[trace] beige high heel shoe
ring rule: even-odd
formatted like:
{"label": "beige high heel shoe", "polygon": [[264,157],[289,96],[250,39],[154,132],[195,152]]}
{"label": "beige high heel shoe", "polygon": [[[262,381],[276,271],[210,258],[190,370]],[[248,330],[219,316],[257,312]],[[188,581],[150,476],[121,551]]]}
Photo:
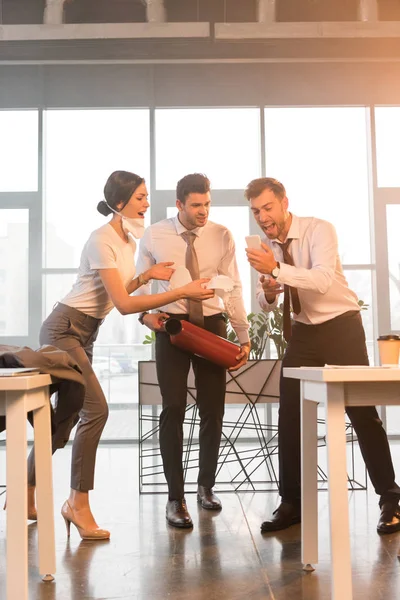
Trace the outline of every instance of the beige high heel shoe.
{"label": "beige high heel shoe", "polygon": [[61,512],[65,522],[67,530],[67,536],[70,537],[70,527],[72,522],[77,529],[82,539],[87,540],[106,540],[110,538],[110,532],[106,530],[98,528],[92,529],[86,529],[78,524],[75,517],[74,512],[67,499],[62,507]]}

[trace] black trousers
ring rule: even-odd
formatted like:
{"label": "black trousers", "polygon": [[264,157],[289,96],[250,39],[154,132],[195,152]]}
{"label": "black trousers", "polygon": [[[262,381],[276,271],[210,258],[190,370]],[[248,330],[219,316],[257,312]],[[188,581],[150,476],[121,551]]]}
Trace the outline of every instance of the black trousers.
{"label": "black trousers", "polygon": [[[292,336],[283,359],[282,367],[322,366],[326,364],[347,365],[369,365],[365,341],[365,334],[359,312],[352,311],[318,325],[309,325],[294,323],[292,329]],[[278,426],[279,432],[279,457],[280,491],[282,501],[300,505],[301,496],[300,487],[300,380],[285,378],[282,374],[280,384],[280,401]],[[400,489],[395,482],[395,476],[387,437],[375,407],[348,407],[346,411],[357,435],[361,452],[371,480],[377,494],[381,496],[381,503],[396,496],[400,496]]]}
{"label": "black trousers", "polygon": [[[159,331],[156,335],[156,361],[157,375],[163,402],[163,409],[160,416],[160,446],[165,476],[168,484],[169,499],[182,499],[184,495],[184,485],[182,459],[183,445],[183,426],[187,397],[187,381],[190,365],[193,365],[197,395],[197,403],[200,419],[199,444],[200,446],[198,484],[210,488],[214,486],[222,428],[226,383],[226,369],[206,360],[190,354],[171,344],[169,335]],[[205,317],[205,329],[226,338],[226,325],[224,317],[221,314]],[[187,315],[171,315],[171,316],[187,320]]]}

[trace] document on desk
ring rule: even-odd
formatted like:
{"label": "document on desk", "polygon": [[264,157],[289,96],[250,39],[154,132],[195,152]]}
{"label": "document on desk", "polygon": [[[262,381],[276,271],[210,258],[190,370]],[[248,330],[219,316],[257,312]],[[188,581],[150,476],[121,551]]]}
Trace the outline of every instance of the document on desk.
{"label": "document on desk", "polygon": [[40,373],[40,369],[32,367],[29,367],[25,368],[0,368],[0,377],[6,377],[21,376]]}

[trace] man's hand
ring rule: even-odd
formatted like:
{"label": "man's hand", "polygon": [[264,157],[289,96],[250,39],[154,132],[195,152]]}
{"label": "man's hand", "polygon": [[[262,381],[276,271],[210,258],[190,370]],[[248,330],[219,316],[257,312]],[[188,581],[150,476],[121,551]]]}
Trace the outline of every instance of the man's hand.
{"label": "man's hand", "polygon": [[147,313],[143,318],[143,324],[153,331],[157,332],[158,331],[162,331],[164,327],[164,322],[171,317],[166,313]]}
{"label": "man's hand", "polygon": [[246,248],[247,257],[249,262],[252,267],[260,273],[265,274],[270,274],[275,267],[276,267],[277,263],[271,250],[266,244],[262,243],[262,250],[256,249]]}
{"label": "man's hand", "polygon": [[269,304],[273,303],[277,295],[284,291],[283,287],[278,283],[271,277],[262,275],[260,278],[260,282],[262,286],[264,293],[266,299]]}
{"label": "man's hand", "polygon": [[250,352],[250,343],[245,343],[247,344],[242,344],[240,348],[240,353],[236,356],[236,360],[238,361],[236,365],[228,369],[230,371],[235,371],[237,370],[247,363],[249,354]]}

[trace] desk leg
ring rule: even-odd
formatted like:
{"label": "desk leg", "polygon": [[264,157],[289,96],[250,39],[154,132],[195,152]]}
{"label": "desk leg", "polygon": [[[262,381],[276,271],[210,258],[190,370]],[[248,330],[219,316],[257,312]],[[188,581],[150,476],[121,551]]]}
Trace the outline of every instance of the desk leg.
{"label": "desk leg", "polygon": [[51,574],[56,572],[55,547],[54,514],[52,472],[52,464],[50,410],[48,392],[47,388],[35,392],[38,394],[45,394],[45,400],[44,405],[34,411],[35,469],[36,467],[36,491],[38,518],[38,539],[39,561],[39,573],[44,574],[44,580],[49,581],[54,579]]}
{"label": "desk leg", "polygon": [[318,563],[318,489],[317,466],[317,403],[304,399],[304,384],[302,381],[301,406],[301,479],[302,513],[301,535],[302,541],[302,557],[303,569],[307,571],[313,571],[314,567],[311,565]]}
{"label": "desk leg", "polygon": [[25,403],[26,392],[6,391],[6,417],[7,421],[6,444],[7,494],[7,600],[28,600],[28,548],[27,525],[27,427]]}
{"label": "desk leg", "polygon": [[344,395],[343,385],[338,383],[327,384],[326,421],[327,437],[328,477],[330,524],[330,535],[332,570],[332,600],[352,600],[352,581],[349,524],[346,454]]}

